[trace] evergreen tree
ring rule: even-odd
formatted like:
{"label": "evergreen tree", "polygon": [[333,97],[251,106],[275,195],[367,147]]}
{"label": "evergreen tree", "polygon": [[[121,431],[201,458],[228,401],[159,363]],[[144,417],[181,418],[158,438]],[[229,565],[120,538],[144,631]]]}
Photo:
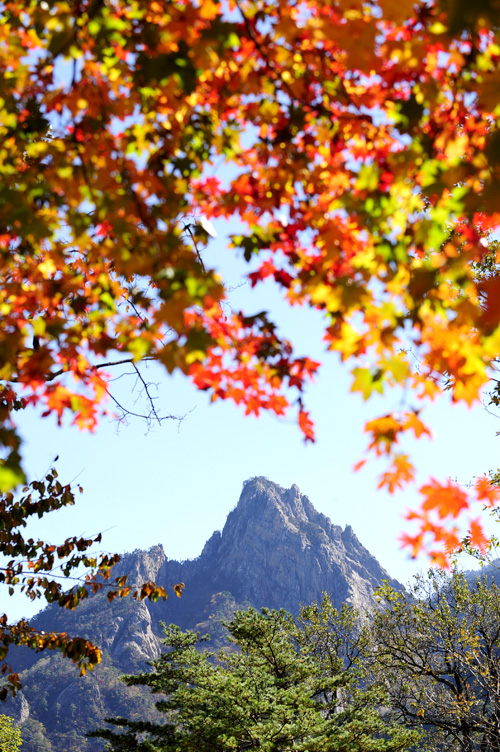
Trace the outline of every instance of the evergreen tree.
{"label": "evergreen tree", "polygon": [[207,638],[191,631],[184,632],[174,625],[165,628],[165,653],[152,664],[153,672],[124,677],[128,685],[144,685],[160,695],[156,706],[166,715],[163,725],[113,718],[114,729],[100,730],[91,734],[108,740],[111,752],[240,752],[252,748],[272,752],[354,752],[395,752],[408,748],[417,736],[398,725],[388,723],[381,709],[387,696],[381,685],[365,686],[365,671],[363,667],[364,632],[357,627],[354,611],[345,607],[339,615],[326,598],[322,605],[303,609],[298,620],[283,610],[238,611],[227,627],[231,647],[217,654],[200,648],[200,643]]}
{"label": "evergreen tree", "polygon": [[53,747],[47,736],[47,733],[44,725],[40,722],[33,718],[29,718],[26,722],[22,724],[22,737],[23,741],[22,746],[22,752],[54,752]]}

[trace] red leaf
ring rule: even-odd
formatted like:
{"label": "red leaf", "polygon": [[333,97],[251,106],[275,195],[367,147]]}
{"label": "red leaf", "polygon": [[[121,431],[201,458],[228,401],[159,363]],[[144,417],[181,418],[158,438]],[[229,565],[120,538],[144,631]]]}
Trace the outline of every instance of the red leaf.
{"label": "red leaf", "polygon": [[309,419],[309,413],[301,408],[299,411],[298,420],[299,426],[303,433],[305,441],[308,442],[308,441],[313,442],[315,441],[314,426],[313,422]]}

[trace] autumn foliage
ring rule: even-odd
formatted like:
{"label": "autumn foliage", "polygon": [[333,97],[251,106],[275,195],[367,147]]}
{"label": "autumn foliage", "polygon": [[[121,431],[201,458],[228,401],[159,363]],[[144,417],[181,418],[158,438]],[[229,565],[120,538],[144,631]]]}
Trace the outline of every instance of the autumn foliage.
{"label": "autumn foliage", "polygon": [[[39,599],[66,609],[73,609],[91,594],[104,589],[110,602],[115,598],[130,595],[137,600],[148,599],[152,601],[168,598],[166,589],[152,582],[130,583],[126,576],[112,578],[113,567],[120,559],[119,555],[95,554],[92,547],[101,541],[101,534],[88,538],[75,536],[68,538],[57,545],[27,536],[24,529],[31,520],[74,504],[75,496],[71,486],[61,484],[56,470],[52,469],[42,481],[32,481],[17,499],[12,493],[4,493],[0,498],[0,551],[5,559],[0,570],[0,585],[6,586],[10,596],[19,588],[32,602]],[[6,699],[9,693],[14,694],[21,686],[18,674],[7,661],[11,646],[25,646],[37,652],[44,650],[57,650],[76,664],[83,675],[101,661],[101,650],[89,640],[63,633],[36,630],[25,618],[14,624],[8,622],[7,614],[0,614],[0,675],[4,678],[0,687],[0,701]],[[179,598],[185,584],[179,582],[172,587]]]}
{"label": "autumn foliage", "polygon": [[[473,6],[460,0],[423,1],[403,0],[198,0],[4,0],[0,7],[0,439],[4,447],[0,491],[9,492],[25,479],[14,412],[32,404],[83,429],[93,430],[108,396],[107,372],[117,362],[151,359],[185,375],[214,399],[231,399],[249,414],[269,410],[280,416],[294,412],[306,440],[314,440],[313,422],[303,402],[303,390],[320,365],[296,354],[265,312],[253,316],[224,307],[225,282],[202,260],[212,221],[236,218],[241,231],[232,235],[229,249],[251,262],[251,285],[272,279],[291,305],[310,306],[324,312],[326,348],[336,352],[352,371],[352,389],[366,398],[399,387],[407,396],[403,414],[384,415],[366,425],[370,453],[388,459],[379,484],[392,492],[414,479],[414,467],[398,445],[405,433],[418,437],[430,431],[420,418],[422,406],[447,390],[453,401],[477,403],[500,353],[500,290],[495,233],[500,220],[499,44],[497,5],[491,0]],[[441,562],[458,541],[454,521],[477,500],[495,505],[497,493],[483,480],[471,494],[450,483],[433,479],[422,488],[422,509],[411,514],[420,529],[404,541],[415,554],[424,546]],[[472,538],[481,548],[486,540],[476,517],[471,517]]]}

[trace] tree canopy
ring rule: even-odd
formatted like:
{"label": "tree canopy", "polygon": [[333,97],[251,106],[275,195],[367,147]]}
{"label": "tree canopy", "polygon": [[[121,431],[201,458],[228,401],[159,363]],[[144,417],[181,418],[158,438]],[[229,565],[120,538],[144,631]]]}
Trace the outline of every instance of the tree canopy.
{"label": "tree canopy", "polygon": [[231,647],[216,654],[201,650],[199,634],[172,625],[164,630],[166,651],[154,664],[152,672],[124,678],[129,685],[147,685],[158,697],[157,708],[165,714],[165,722],[156,724],[115,719],[111,722],[120,730],[102,730],[90,735],[105,738],[114,752],[128,750],[164,752],[168,750],[234,752],[255,748],[274,752],[291,750],[345,752],[378,752],[407,749],[416,738],[415,734],[397,724],[386,722],[381,708],[385,695],[381,686],[363,687],[363,633],[357,628],[355,614],[348,606],[339,614],[326,598],[321,607],[314,605],[304,610],[297,620],[284,611],[237,611],[227,629]]}
{"label": "tree canopy", "polygon": [[[423,406],[447,390],[453,400],[475,405],[492,375],[500,348],[500,278],[497,272],[498,189],[500,177],[498,12],[496,0],[483,0],[472,8],[462,0],[105,0],[4,0],[0,1],[0,417],[2,517],[12,531],[13,489],[27,481],[15,412],[30,406],[92,432],[107,403],[110,370],[126,362],[140,374],[141,362],[150,359],[184,375],[214,399],[231,399],[249,414],[267,410],[279,416],[295,412],[306,442],[314,440],[313,422],[304,401],[304,389],[320,366],[308,356],[299,356],[265,311],[251,314],[224,306],[228,293],[223,278],[203,260],[215,221],[236,220],[239,228],[230,239],[231,250],[251,263],[250,284],[272,279],[289,303],[323,311],[325,343],[352,369],[352,388],[365,398],[395,387],[405,395],[402,409],[367,422],[369,452],[388,460],[379,484],[392,492],[414,480],[414,466],[398,445],[405,433],[418,437],[430,433],[420,414]],[[456,519],[465,512],[470,543],[483,549],[488,542],[472,505],[495,505],[498,494],[484,478],[469,492],[450,481],[431,479],[421,487],[422,508],[409,514],[418,529],[403,540],[414,555],[424,547],[439,564],[460,541]],[[0,626],[7,642],[12,634],[4,621]],[[59,504],[57,490],[47,512]],[[24,556],[23,542],[11,555]]]}
{"label": "tree canopy", "polygon": [[382,609],[374,617],[374,648],[381,673],[389,694],[389,703],[399,719],[408,727],[428,730],[424,745],[426,750],[453,750],[459,752],[494,752],[500,745],[500,698],[498,669],[500,653],[500,592],[495,584],[484,578],[470,584],[462,573],[454,572],[452,576],[432,570],[427,577],[417,577],[410,593],[398,593],[387,586],[379,591]]}
{"label": "tree canopy", "polygon": [[[312,421],[303,403],[302,391],[319,364],[296,355],[265,312],[250,316],[224,308],[225,282],[202,260],[213,218],[237,218],[243,230],[230,241],[234,251],[257,263],[250,276],[253,285],[272,277],[291,305],[307,305],[324,311],[326,346],[352,365],[353,389],[367,397],[399,385],[411,395],[402,411],[368,422],[369,449],[390,462],[379,483],[392,491],[413,479],[414,469],[397,444],[404,432],[419,436],[429,431],[419,416],[422,405],[448,389],[454,401],[477,402],[499,352],[499,319],[495,232],[499,173],[497,15],[492,1],[463,12],[462,3],[373,0],[281,2],[277,0],[174,1],[100,0],[10,0],[1,3],[1,258],[1,439],[7,451],[0,473],[0,489],[9,490],[24,479],[14,410],[32,404],[92,431],[107,395],[106,369],[120,361],[158,360],[170,372],[180,370],[215,399],[232,399],[251,414],[268,409],[281,416],[295,407],[306,441],[314,438]],[[412,515],[420,529],[405,541],[416,553],[427,541],[437,561],[458,542],[454,519],[475,501],[492,503],[497,498],[484,482],[470,495],[453,484],[433,480],[422,487],[423,508]],[[472,520],[471,537],[478,546],[486,545],[480,523]]]}
{"label": "tree canopy", "polygon": [[9,717],[4,715],[0,715],[0,749],[4,752],[18,752],[21,746],[22,742],[20,730],[14,726],[13,720]]}

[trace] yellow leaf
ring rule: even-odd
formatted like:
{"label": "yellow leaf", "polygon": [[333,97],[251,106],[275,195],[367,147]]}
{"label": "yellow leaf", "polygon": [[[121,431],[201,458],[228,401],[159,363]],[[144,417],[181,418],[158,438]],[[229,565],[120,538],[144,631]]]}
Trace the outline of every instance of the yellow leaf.
{"label": "yellow leaf", "polygon": [[140,360],[147,355],[150,350],[151,346],[151,342],[143,337],[138,337],[131,340],[128,344],[128,349],[132,354],[135,361],[139,361]]}
{"label": "yellow leaf", "polygon": [[448,29],[442,22],[438,21],[430,25],[429,29],[432,34],[439,35],[446,33]]}
{"label": "yellow leaf", "polygon": [[12,490],[21,483],[25,482],[25,478],[20,469],[9,467],[5,466],[0,466],[0,493],[6,493]]}
{"label": "yellow leaf", "polygon": [[373,391],[378,391],[381,395],[383,392],[383,382],[381,376],[382,374],[377,370],[374,374],[369,368],[356,368],[352,371],[354,379],[351,389],[352,392],[358,391],[361,392],[365,401],[370,397]]}
{"label": "yellow leaf", "polygon": [[45,279],[49,279],[53,275],[54,275],[57,269],[52,259],[48,258],[38,265],[38,269],[42,274]]}
{"label": "yellow leaf", "polygon": [[215,18],[220,12],[220,6],[218,2],[213,2],[213,0],[201,0],[200,5],[199,13],[202,19],[211,20]]}

